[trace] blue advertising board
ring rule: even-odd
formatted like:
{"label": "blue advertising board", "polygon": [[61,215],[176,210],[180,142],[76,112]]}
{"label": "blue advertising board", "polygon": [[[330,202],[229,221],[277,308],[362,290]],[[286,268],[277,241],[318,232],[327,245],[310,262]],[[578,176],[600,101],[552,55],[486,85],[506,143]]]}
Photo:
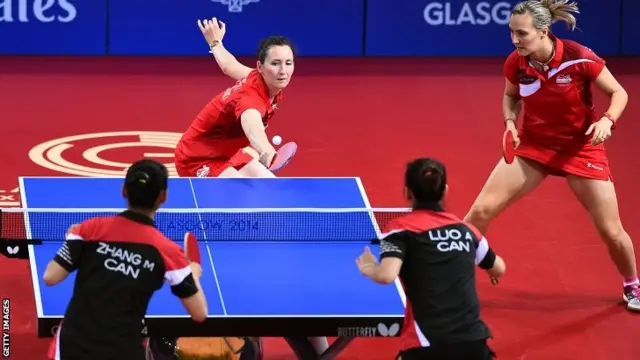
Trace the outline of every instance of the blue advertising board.
{"label": "blue advertising board", "polygon": [[236,56],[255,56],[260,40],[271,35],[281,35],[291,38],[299,56],[361,56],[363,52],[363,34],[364,0],[329,0],[317,1],[283,0],[156,0],[152,1],[110,0],[109,11],[109,54],[177,55],[207,55],[208,47],[197,25],[197,19],[216,18],[226,23],[227,31],[224,39],[225,47]]}
{"label": "blue advertising board", "polygon": [[640,8],[640,0],[624,0],[622,9],[621,30],[621,55],[633,55],[637,56],[640,55],[640,32],[639,28]]}
{"label": "blue advertising board", "polygon": [[102,55],[106,53],[106,39],[107,0],[93,0],[89,1],[69,0],[5,0],[0,2],[0,54],[29,55]]}
{"label": "blue advertising board", "polygon": [[[365,54],[371,56],[479,56],[508,55],[513,49],[508,26],[511,9],[519,2],[499,0],[473,1],[458,0],[442,1],[416,0],[368,0],[367,5]],[[581,30],[568,32],[564,23],[553,24],[552,30],[556,35],[582,42],[601,55],[616,55],[619,50],[619,19],[622,0],[583,0],[578,2],[580,9],[578,24]]]}
{"label": "blue advertising board", "polygon": [[[160,0],[148,1],[112,0],[0,0],[0,55],[194,55],[209,56],[207,46],[197,26],[197,20],[216,17],[228,24],[225,45],[233,54],[240,56],[255,56],[260,40],[271,35],[287,35],[293,42],[299,56],[505,56],[513,50],[508,27],[510,12],[518,0],[330,0],[318,1],[296,0]],[[553,25],[552,30],[557,36],[575,40],[591,48],[601,56],[640,55],[640,36],[636,36],[636,18],[640,11],[640,0],[576,0],[579,6],[578,29],[570,32],[562,21]]]}

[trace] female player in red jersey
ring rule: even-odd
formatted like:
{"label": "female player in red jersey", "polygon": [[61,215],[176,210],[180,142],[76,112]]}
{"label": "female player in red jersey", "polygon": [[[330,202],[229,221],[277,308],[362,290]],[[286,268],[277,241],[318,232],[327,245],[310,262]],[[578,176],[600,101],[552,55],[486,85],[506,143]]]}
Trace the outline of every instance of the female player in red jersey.
{"label": "female player in red jersey", "polygon": [[[558,38],[549,33],[553,20],[563,20],[573,29],[577,24],[573,14],[578,12],[577,6],[567,0],[529,0],[517,4],[512,11],[510,22],[511,37],[516,50],[508,56],[504,65],[505,85],[503,100],[503,112],[507,129],[513,133],[517,159],[511,164],[499,161],[465,218],[484,234],[490,221],[508,206],[534,189],[549,175],[565,176],[569,186],[581,204],[586,209],[608,249],[610,256],[623,279],[623,296],[630,310],[640,311],[640,289],[637,276],[634,249],[631,239],[622,226],[618,211],[617,198],[603,142],[609,138],[628,101],[627,93],[606,67],[604,61],[589,49],[575,42]],[[592,101],[591,83],[610,98],[610,106],[604,114],[597,114]],[[521,130],[516,131],[516,122],[523,103],[525,105]]]}
{"label": "female player in red jersey", "polygon": [[[289,83],[294,71],[294,56],[290,40],[283,37],[273,36],[262,41],[259,48],[256,68],[252,69],[242,64],[224,48],[222,41],[226,31],[226,25],[214,18],[210,20],[198,21],[198,25],[209,46],[210,50],[223,73],[237,81],[235,85],[215,96],[200,112],[180,140],[175,150],[175,164],[179,177],[275,177],[272,172],[268,169],[276,153],[268,139],[265,130],[283,96],[282,91]],[[329,341],[324,337],[313,337],[309,339],[317,353],[321,353],[327,350]]]}
{"label": "female player in red jersey", "polygon": [[175,151],[175,162],[178,175],[186,177],[275,177],[268,169],[276,152],[266,136],[265,129],[273,115],[282,97],[282,91],[289,83],[294,71],[294,57],[290,41],[283,37],[271,37],[261,42],[259,50],[257,66],[254,70],[242,64],[223,47],[222,42],[226,29],[224,23],[214,19],[197,22],[222,72],[237,81],[235,85],[218,94],[203,108],[180,139]]}

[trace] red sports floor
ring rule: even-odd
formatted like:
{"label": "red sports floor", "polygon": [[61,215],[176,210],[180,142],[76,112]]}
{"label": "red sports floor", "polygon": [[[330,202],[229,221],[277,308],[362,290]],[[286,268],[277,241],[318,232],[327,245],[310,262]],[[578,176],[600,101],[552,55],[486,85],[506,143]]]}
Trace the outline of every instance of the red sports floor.
{"label": "red sports floor", "polygon": [[[503,82],[500,59],[301,59],[279,112],[269,129],[270,135],[278,134],[301,145],[300,153],[281,176],[360,176],[374,207],[405,206],[400,195],[405,162],[416,156],[434,156],[446,162],[450,173],[449,209],[463,217],[501,154],[500,141],[502,133],[501,97]],[[233,83],[221,74],[212,58],[20,58],[0,57],[0,125],[1,137],[0,206],[19,206],[18,175],[99,175],[121,170],[129,162],[149,153],[171,163],[171,147],[199,110],[214,94]],[[640,328],[640,317],[626,312],[621,304],[621,281],[589,220],[561,178],[552,178],[496,220],[487,236],[496,250],[506,259],[508,271],[499,287],[492,287],[484,276],[478,277],[484,316],[495,334],[492,346],[502,360],[561,360],[565,359],[614,360],[638,359],[636,339]],[[640,77],[637,59],[612,59],[608,65],[630,94],[630,105],[613,136],[607,143],[620,201],[620,209],[624,225],[640,249],[640,223],[635,212],[640,152],[636,134],[640,134]],[[1,258],[0,287],[2,297],[11,299],[11,359],[26,360],[44,359],[49,339],[36,339],[36,318],[28,262]],[[359,339],[342,354],[341,359],[393,359],[397,344],[395,339]],[[267,359],[294,359],[280,339],[267,340]],[[97,133],[132,131],[133,135],[92,136]],[[601,95],[596,96],[600,112],[607,104]],[[140,131],[158,132],[139,136]]]}

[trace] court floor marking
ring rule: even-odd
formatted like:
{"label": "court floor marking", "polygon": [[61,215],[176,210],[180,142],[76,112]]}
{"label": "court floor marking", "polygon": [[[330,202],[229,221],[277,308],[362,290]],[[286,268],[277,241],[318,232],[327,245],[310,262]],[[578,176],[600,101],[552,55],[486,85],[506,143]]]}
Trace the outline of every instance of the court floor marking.
{"label": "court floor marking", "polygon": [[[43,310],[40,287],[39,280],[39,272],[37,268],[36,259],[34,248],[34,245],[30,244],[28,245],[30,268],[31,266],[31,275],[32,279],[35,303],[38,317],[42,317],[44,315]],[[32,239],[32,235],[29,217],[29,212],[28,210],[23,213],[23,218],[25,229],[25,234],[27,239]],[[28,206],[23,178],[19,177],[19,183],[21,202],[24,209],[28,209]]]}
{"label": "court floor marking", "polygon": [[[226,307],[221,290],[221,288],[214,263],[210,247],[209,247],[208,243],[205,228],[204,230],[201,225],[204,240],[204,244],[207,250],[215,281],[222,309],[225,316],[228,315],[227,312]],[[195,207],[198,217],[200,224],[204,224],[199,208],[198,203],[193,185],[191,178],[188,179],[190,185],[191,191],[193,198]]]}
{"label": "court floor marking", "polygon": [[[361,180],[359,177],[355,178],[357,183],[360,193],[364,203],[365,207],[371,209],[371,205]],[[401,299],[404,308],[406,308],[406,296],[403,289],[402,285],[398,277],[394,281],[397,291]],[[368,213],[370,218],[378,239],[381,237],[381,232],[378,225],[377,221],[374,215],[372,210]]]}

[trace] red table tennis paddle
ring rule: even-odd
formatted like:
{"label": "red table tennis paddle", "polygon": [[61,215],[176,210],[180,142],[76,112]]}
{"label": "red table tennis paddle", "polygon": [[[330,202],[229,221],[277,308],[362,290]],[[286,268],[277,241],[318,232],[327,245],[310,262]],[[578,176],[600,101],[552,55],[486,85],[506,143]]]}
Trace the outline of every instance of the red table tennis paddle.
{"label": "red table tennis paddle", "polygon": [[515,156],[515,152],[514,139],[513,135],[511,131],[507,129],[503,135],[503,145],[502,143],[503,151],[503,157],[506,163],[509,164],[513,163]]}
{"label": "red table tennis paddle", "polygon": [[297,144],[294,142],[288,142],[278,149],[277,153],[272,160],[271,164],[269,168],[272,172],[276,172],[280,170],[286,166],[291,160],[297,151]]}
{"label": "red table tennis paddle", "polygon": [[198,263],[199,265],[201,262],[201,257],[198,242],[195,236],[192,232],[186,232],[184,236],[184,248],[185,254],[189,260],[189,261]]}

